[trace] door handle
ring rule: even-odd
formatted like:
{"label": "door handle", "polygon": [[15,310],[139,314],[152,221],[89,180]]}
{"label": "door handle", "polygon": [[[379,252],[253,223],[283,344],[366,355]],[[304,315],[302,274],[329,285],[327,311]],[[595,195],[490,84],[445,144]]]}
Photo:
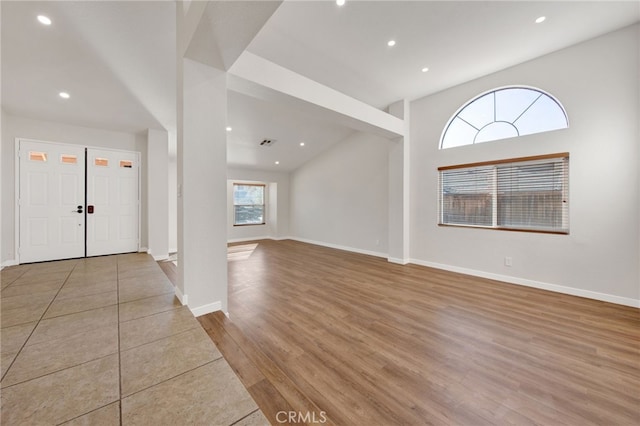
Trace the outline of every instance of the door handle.
{"label": "door handle", "polygon": [[83,213],[83,207],[84,206],[80,205],[76,208],[78,209],[71,212],[82,213]]}

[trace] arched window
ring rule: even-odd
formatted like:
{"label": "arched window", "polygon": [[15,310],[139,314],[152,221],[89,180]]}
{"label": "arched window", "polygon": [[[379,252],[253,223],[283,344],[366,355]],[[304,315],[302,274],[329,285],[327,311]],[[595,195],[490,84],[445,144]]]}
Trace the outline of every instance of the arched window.
{"label": "arched window", "polygon": [[493,90],[480,95],[461,107],[449,121],[442,134],[440,148],[442,149],[544,132],[569,127],[566,112],[558,100],[549,94],[535,88],[513,86]]}

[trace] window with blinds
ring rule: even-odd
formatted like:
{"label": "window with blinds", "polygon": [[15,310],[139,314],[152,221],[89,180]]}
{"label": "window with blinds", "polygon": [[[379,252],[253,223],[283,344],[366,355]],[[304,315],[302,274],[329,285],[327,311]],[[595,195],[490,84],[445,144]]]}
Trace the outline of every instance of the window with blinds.
{"label": "window with blinds", "polygon": [[442,167],[439,168],[439,225],[480,227],[509,230],[569,234],[569,153],[560,153],[548,155]]}
{"label": "window with blinds", "polygon": [[234,216],[234,226],[255,225],[265,225],[265,184],[251,184],[233,183],[233,190]]}

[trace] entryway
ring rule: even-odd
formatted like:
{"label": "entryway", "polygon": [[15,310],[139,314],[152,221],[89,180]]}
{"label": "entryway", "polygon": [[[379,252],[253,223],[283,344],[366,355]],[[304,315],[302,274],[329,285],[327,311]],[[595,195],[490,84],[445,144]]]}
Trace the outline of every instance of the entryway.
{"label": "entryway", "polygon": [[24,263],[132,252],[139,251],[139,156],[138,152],[98,149],[77,145],[25,140],[18,140],[17,183],[17,217],[19,221],[18,255],[19,263]]}

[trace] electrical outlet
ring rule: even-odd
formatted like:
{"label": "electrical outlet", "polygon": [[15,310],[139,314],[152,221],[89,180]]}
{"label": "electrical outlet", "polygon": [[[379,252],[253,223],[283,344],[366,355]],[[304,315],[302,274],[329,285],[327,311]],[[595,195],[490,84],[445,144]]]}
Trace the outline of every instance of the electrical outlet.
{"label": "electrical outlet", "polygon": [[512,264],[513,260],[512,257],[508,256],[507,255],[504,259],[504,265],[508,267],[511,267],[513,263]]}

